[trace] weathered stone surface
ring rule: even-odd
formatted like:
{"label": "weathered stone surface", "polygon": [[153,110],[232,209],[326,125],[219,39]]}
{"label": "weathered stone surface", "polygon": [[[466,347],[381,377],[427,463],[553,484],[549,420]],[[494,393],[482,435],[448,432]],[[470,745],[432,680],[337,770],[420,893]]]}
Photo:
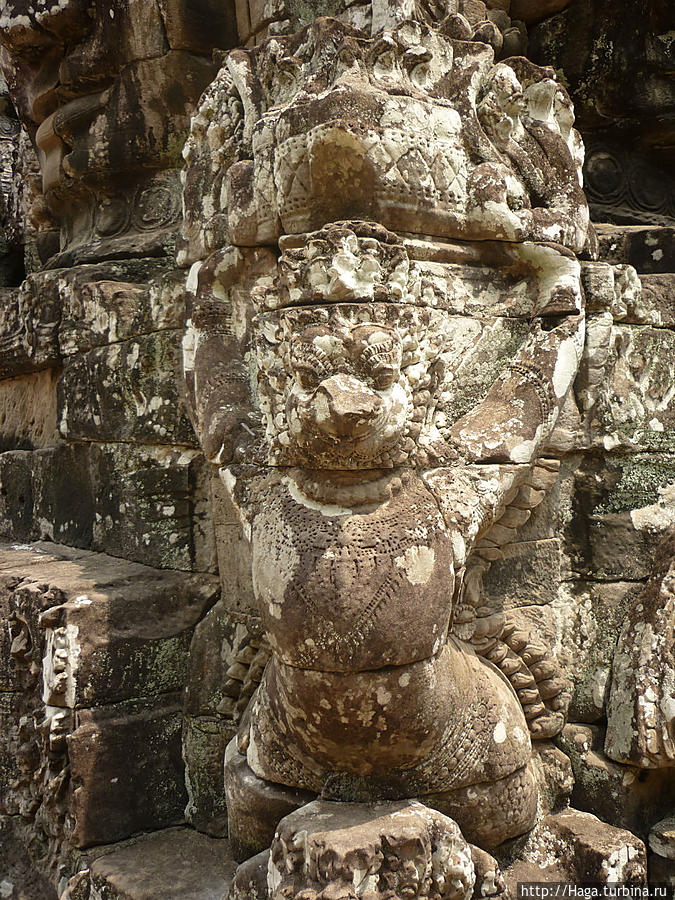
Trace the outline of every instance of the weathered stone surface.
{"label": "weathered stone surface", "polygon": [[[308,465],[312,458],[331,469],[438,464],[463,457],[473,461],[528,462],[543,438],[534,425],[545,415],[547,434],[557,415],[581,352],[581,292],[578,263],[561,248],[530,246],[517,252],[487,241],[469,246],[433,245],[426,252],[368,224],[344,223],[305,237],[287,240],[279,264],[262,268],[261,259],[227,249],[194,268],[188,286],[195,291],[182,351],[188,397],[194,405],[197,431],[207,456],[215,462],[259,460],[264,454],[272,465]],[[349,396],[355,382],[330,382],[342,366],[364,375],[370,388],[374,367],[383,368],[370,401],[380,434],[377,441],[360,435],[353,446],[335,388]],[[529,323],[525,316],[549,309],[570,314],[549,330]],[[313,357],[327,334],[335,338],[332,357],[321,366]],[[322,294],[323,306],[311,305],[306,281]],[[496,437],[494,423],[503,418],[513,424],[508,433]],[[559,351],[565,356],[554,391],[551,380]],[[250,290],[237,292],[229,289],[241,270],[241,278]],[[431,264],[429,272],[415,271],[415,254]],[[321,395],[331,393],[328,415],[320,415]],[[474,316],[455,315],[468,305]],[[325,267],[336,272],[335,278],[320,274]],[[379,359],[383,351],[391,354],[391,363]],[[529,289],[538,295],[522,304]],[[381,333],[388,348],[377,349]],[[489,272],[500,273],[492,285]]]}
{"label": "weathered stone surface", "polygon": [[647,311],[652,323],[667,326],[675,326],[675,274],[653,274],[651,275],[642,275],[640,279],[642,288],[641,295],[641,307]]}
{"label": "weathered stone surface", "polygon": [[[631,209],[651,215],[653,221],[664,225],[669,215],[663,208],[668,192],[655,176],[650,164],[661,160],[667,172],[674,136],[671,117],[675,94],[670,76],[673,50],[668,33],[672,23],[669,8],[655,2],[646,9],[636,0],[628,0],[617,5],[614,0],[578,0],[565,10],[530,31],[528,51],[534,59],[562,69],[573,99],[580,129],[598,135],[609,148],[628,146],[635,151],[641,171],[633,180],[633,195],[627,204]],[[614,201],[618,207],[628,192],[624,173],[604,161],[605,199]],[[640,221],[639,217],[616,217],[619,222]],[[632,22],[630,30],[623,27],[626,20]]]}
{"label": "weathered stone surface", "polygon": [[574,772],[574,787],[570,800],[573,807],[594,813],[611,825],[627,829],[645,840],[655,820],[669,811],[675,802],[675,786],[669,769],[654,770],[641,770],[634,767],[619,764],[608,758],[604,751],[605,729],[599,726],[576,724],[568,724],[557,739],[560,746],[570,758]]}
{"label": "weathered stone surface", "polygon": [[[471,851],[453,820],[414,802],[391,804],[340,804],[327,801],[316,801],[285,817],[277,829],[270,853],[267,880],[267,896],[271,899],[308,890],[338,896],[361,883],[375,900],[394,895],[416,898],[467,900],[473,895],[475,875]],[[250,898],[251,867],[243,867],[243,872],[235,874],[231,895],[232,900]],[[298,853],[298,834],[303,834],[302,849]],[[251,866],[261,869],[258,859]]]}
{"label": "weathered stone surface", "polygon": [[184,705],[183,755],[186,768],[186,782],[189,798],[185,817],[194,827],[213,835],[227,834],[227,811],[225,801],[223,766],[226,746],[237,730],[248,701],[259,682],[269,653],[262,653],[262,665],[256,661],[255,644],[259,644],[244,623],[236,622],[230,615],[230,597],[220,600],[196,627],[190,648],[189,665]]}
{"label": "weathered stone surface", "polygon": [[[242,531],[229,526],[223,545],[233,547],[239,533],[250,543],[254,593],[272,655],[225,765],[230,834],[250,851],[264,849],[275,821],[248,794],[288,804],[299,789],[337,802],[417,797],[457,820],[469,840],[490,848],[531,828],[539,811],[560,803],[569,785],[569,765],[553,751],[533,764],[530,736],[543,740],[563,728],[569,688],[544,643],[507,621],[503,579],[494,578],[494,595],[481,595],[481,576],[509,544],[517,557],[517,533],[557,479],[559,461],[541,458],[580,363],[585,320],[578,253],[586,243],[587,219],[577,177],[582,154],[566,98],[549,72],[520,61],[491,68],[509,16],[489,18],[484,3],[464,3],[454,8],[443,31],[395,20],[405,10],[390,8],[392,33],[378,42],[328,18],[230,57],[204,98],[185,152],[185,240],[179,261],[191,265],[183,364],[188,398],[204,454],[217,465]],[[263,648],[250,642],[227,674],[245,689],[249,668],[260,667]],[[294,74],[284,94],[275,79],[284,53]],[[555,533],[532,548],[561,560]],[[234,590],[233,620],[253,624]],[[281,256],[252,250],[278,241]],[[535,565],[530,580],[512,588],[533,594]],[[405,239],[382,226],[428,236]],[[554,572],[546,599],[554,600],[558,577]],[[241,704],[235,689],[227,708]],[[336,54],[348,69],[334,69]],[[403,62],[425,58],[421,68]]]}
{"label": "weathered stone surface", "polygon": [[[230,16],[220,3],[208,3],[193,20],[183,3],[116,2],[113,9],[101,6],[92,18],[76,4],[40,9],[39,22],[25,29],[26,13],[33,8],[24,0],[13,0],[4,14],[2,64],[14,103],[35,137],[42,170],[43,187],[62,225],[62,264],[115,255],[137,255],[141,244],[143,256],[154,256],[179,218],[180,206],[176,167],[194,103],[215,72],[209,55],[215,45],[230,46],[236,41]],[[68,97],[47,99],[41,83],[50,77],[50,66],[58,66]],[[82,78],[82,72],[97,72],[98,82]],[[210,21],[209,39],[204,41],[203,20]],[[76,36],[75,44],[64,45],[64,35]]]}
{"label": "weathered stone surface", "polygon": [[517,843],[518,859],[506,868],[502,866],[507,883],[515,891],[517,883],[530,881],[583,883],[647,885],[647,860],[644,842],[629,832],[606,824],[591,814],[570,809],[544,818],[525,840]]}
{"label": "weathered stone surface", "polygon": [[570,582],[562,586],[558,596],[551,606],[553,635],[551,637],[556,659],[574,686],[570,715],[573,721],[596,722],[605,716],[613,654],[627,612],[636,601],[640,587],[628,582],[597,584],[582,582]]}
{"label": "weathered stone surface", "polygon": [[181,718],[178,692],[187,678],[187,657],[192,628],[218,594],[218,579],[149,569],[127,561],[47,543],[4,547],[0,553],[0,613],[8,639],[0,683],[3,699],[3,732],[8,736],[10,761],[2,760],[0,783],[2,808],[33,823],[32,842],[49,841],[48,863],[53,866],[69,848],[123,838],[136,831],[181,820],[185,798],[180,747]]}
{"label": "weathered stone surface", "polygon": [[36,869],[36,859],[27,851],[21,835],[21,829],[14,817],[0,815],[0,871],[2,875],[0,882],[9,898],[21,896],[23,900],[58,900],[58,895],[52,883]]}
{"label": "weathered stone surface", "polygon": [[57,428],[56,388],[57,374],[52,368],[41,372],[17,378],[0,380],[0,451],[40,449],[55,444],[57,437]]}
{"label": "weathered stone surface", "polygon": [[[614,640],[663,529],[673,522],[671,390],[670,229],[657,227],[673,213],[669,167],[640,161],[642,147],[653,142],[627,74],[649,55],[649,75],[635,79],[662,130],[658,152],[671,140],[663,61],[673,49],[656,10],[646,11],[633,35],[619,33],[612,0],[510,0],[403,3],[330,0],[320,12],[295,0],[186,3],[181,0],[115,0],[114,5],[9,0],[0,16],[1,55],[18,107],[38,147],[47,199],[62,228],[61,250],[48,246],[53,222],[33,204],[49,267],[13,292],[0,325],[8,398],[27,372],[35,385],[62,365],[60,424],[68,443],[52,447],[53,400],[40,421],[11,428],[7,453],[0,454],[2,534],[15,541],[41,536],[99,548],[161,567],[220,573],[224,599],[198,626],[186,665],[188,633],[151,591],[77,605],[25,583],[7,634],[3,719],[14,723],[5,767],[14,813],[43,819],[49,858],[56,863],[66,831],[78,843],[116,839],[130,830],[178,820],[184,801],[191,824],[213,834],[225,833],[222,756],[236,728],[226,767],[232,833],[247,853],[271,843],[277,815],[322,789],[324,802],[422,797],[459,822],[467,838],[492,848],[563,805],[571,786],[568,760],[546,742],[564,726],[573,675],[575,719],[602,721]],[[542,846],[557,854],[527,858],[568,881],[623,861],[621,847],[584,817],[566,829],[550,820]],[[542,34],[580,100],[583,122],[610,126],[587,142],[586,180],[593,207],[647,227],[602,233],[599,263],[579,178],[584,152],[567,95],[548,70],[526,61],[524,27],[515,14],[531,23],[535,53]],[[185,151],[183,265],[192,264],[185,292],[170,259],[181,214],[178,161],[196,97],[215,72],[210,50],[235,44],[234,12],[241,42],[204,95]],[[597,73],[616,71],[607,36],[635,49],[618,68],[621,84],[589,83],[570,47]],[[201,457],[174,387],[174,350],[184,317],[183,373]],[[496,861],[477,846],[470,851],[480,881],[495,897],[506,895]],[[89,897],[147,890],[109,872]],[[240,891],[267,896],[267,860],[256,861]],[[89,784],[68,783],[68,734],[77,770]],[[165,736],[171,748],[152,772],[148,759]],[[159,580],[184,614],[201,615]],[[26,709],[44,669],[44,699]],[[73,900],[90,891],[84,876],[70,889]],[[612,126],[623,91],[622,138]],[[179,731],[188,798],[180,786]],[[40,630],[34,611],[51,606]],[[180,711],[177,692],[187,677],[188,689]],[[77,820],[67,803],[77,789]]]}
{"label": "weathered stone surface", "polygon": [[[526,88],[520,108],[509,107],[510,121],[505,112],[510,97],[523,89],[514,70],[505,66],[485,77],[494,57],[492,49],[478,42],[463,49],[423,26],[395,31],[387,63],[368,56],[369,42],[361,38],[353,40],[344,26],[324,23],[319,30],[310,24],[311,42],[305,33],[229,57],[229,70],[221,70],[218,94],[213,89],[207,101],[212,115],[220,113],[227,139],[244,118],[244,140],[255,134],[250,153],[239,136],[228,156],[232,163],[226,185],[228,226],[234,244],[267,244],[283,233],[303,233],[340,219],[374,218],[387,227],[443,237],[551,240],[582,249],[588,219],[576,176],[578,143],[570,130],[570,109],[563,92],[550,82],[551,97],[544,113]],[[492,144],[482,141],[479,161],[470,160],[468,139],[481,125],[496,147],[503,143],[516,154],[526,153],[544,114],[549,127],[536,178],[549,179],[549,195],[542,207],[522,184],[523,202],[519,209],[508,207],[506,186]],[[361,130],[354,133],[347,116],[342,122],[333,114],[336,91],[342,92],[327,65],[342,44],[365,66],[375,66],[372,82],[363,74],[349,86],[351,108],[358,107]],[[405,92],[389,93],[385,65],[407,80],[398,62],[412,45],[435,60],[419,84],[413,80]],[[466,53],[466,72],[475,68],[485,79],[486,99],[476,107],[469,98],[468,81],[449,94],[447,76],[455,53]],[[273,64],[269,47],[280,48],[299,65],[292,90],[283,97],[272,79],[263,90],[264,72]],[[450,101],[464,95],[461,129],[458,116],[441,110],[440,101]],[[550,77],[550,70],[519,72],[527,84]],[[301,113],[295,95],[301,83],[310,86],[311,112],[305,96]],[[233,83],[247,111],[234,113],[230,107]],[[310,75],[330,84],[330,90],[317,97]],[[441,151],[448,163],[439,166],[433,162]],[[365,90],[371,98],[366,106],[360,99]],[[529,111],[520,131],[520,113]],[[557,167],[551,181],[552,159]],[[553,105],[557,89],[560,103]],[[313,127],[305,134],[308,120]]]}
{"label": "weathered stone surface", "polygon": [[229,821],[229,837],[235,858],[242,861],[270,846],[278,825],[284,817],[315,799],[315,793],[272,783],[257,777],[247,764],[245,756],[237,750],[237,741],[231,741],[226,750],[225,783]]}
{"label": "weathered stone surface", "polygon": [[181,721],[179,695],[166,694],[162,702],[132,701],[124,704],[80,710],[77,715],[75,731],[69,736],[68,751],[72,789],[72,842],[79,847],[119,840],[139,831],[182,822],[186,799],[181,752]]}
{"label": "weathered stone surface", "polygon": [[493,564],[483,580],[484,591],[495,602],[499,599],[506,609],[526,605],[545,605],[553,602],[557,596],[560,584],[561,574],[560,570],[561,558],[559,539],[553,539],[527,542],[519,541],[508,544],[504,549],[502,558]]}
{"label": "weathered stone surface", "polygon": [[195,443],[194,432],[178,395],[177,380],[170,375],[176,371],[180,343],[178,331],[165,330],[130,340],[112,344],[66,359],[58,388],[59,412],[59,426],[62,437],[73,440],[124,441],[143,443],[190,445]]}
{"label": "weathered stone surface", "polygon": [[222,585],[223,601],[228,610],[239,615],[244,619],[260,619],[254,596],[251,567],[251,552],[250,541],[231,496],[216,469],[211,480],[211,511],[215,536],[219,571]]}
{"label": "weathered stone surface", "polygon": [[167,447],[135,446],[120,444],[91,444],[90,453],[95,502],[92,548],[157,567],[204,571],[215,571],[215,549],[208,500],[209,472],[205,469],[202,456],[196,450]]}
{"label": "weathered stone surface", "polygon": [[222,717],[199,715],[184,717],[182,740],[182,754],[185,767],[185,784],[188,798],[185,813],[186,821],[199,831],[217,837],[228,836],[228,811],[225,797],[223,767],[227,745],[236,732]]}
{"label": "weathered stone surface", "polygon": [[[235,868],[227,841],[209,838],[186,828],[169,828],[152,835],[147,835],[120,849],[111,849],[92,863],[87,878],[91,888],[91,896],[105,900],[185,900],[219,900],[225,897]],[[78,900],[78,895],[71,893],[72,900]]]}
{"label": "weathered stone surface", "polygon": [[666,538],[658,547],[652,577],[629,610],[613,656],[612,675],[607,713],[608,727],[605,748],[607,755],[617,761],[648,768],[675,766],[675,656],[673,651],[675,628],[675,528],[671,528]]}
{"label": "weathered stone surface", "polygon": [[649,848],[656,854],[667,859],[675,860],[675,817],[670,817],[657,822],[651,829],[649,835]]}
{"label": "weathered stone surface", "polygon": [[91,548],[94,507],[89,469],[89,456],[85,445],[69,445],[59,442],[56,447],[35,451],[11,451],[0,454],[0,527],[3,539],[16,541],[53,540],[84,548]]}
{"label": "weathered stone surface", "polygon": [[569,5],[570,0],[512,0],[510,8],[510,12],[513,18],[522,19],[528,24],[544,19],[559,12]]}
{"label": "weathered stone surface", "polygon": [[675,229],[672,225],[660,227],[603,225],[597,226],[600,256],[608,262],[630,264],[641,274],[671,273],[674,267],[675,251]]}
{"label": "weathered stone surface", "polygon": [[62,311],[59,333],[59,346],[64,357],[85,352],[95,347],[127,340],[156,331],[180,327],[184,314],[184,275],[171,269],[171,260],[150,260],[112,262],[96,265],[84,265],[60,271]]}
{"label": "weathered stone surface", "polygon": [[0,376],[5,377],[21,374],[58,364],[58,324],[60,317],[60,310],[54,282],[39,283],[36,276],[29,276],[19,289],[3,289],[2,314],[0,318],[0,347],[2,351],[2,361],[0,365]]}
{"label": "weathered stone surface", "polygon": [[542,816],[559,810],[569,805],[575,783],[575,778],[572,765],[568,756],[549,741],[538,741],[533,746],[533,758],[534,770],[538,785],[539,806],[538,815]]}
{"label": "weathered stone surface", "polygon": [[40,660],[44,668],[43,700],[50,706],[84,707],[174,691],[184,684],[187,672],[187,651],[193,628],[217,596],[217,585],[213,578],[158,571],[102,555],[39,543],[22,552],[6,546],[0,556],[0,578],[6,587],[19,580],[22,592],[45,582],[55,593],[52,604],[39,621],[47,644]]}
{"label": "weathered stone surface", "polygon": [[672,455],[668,453],[620,454],[607,453],[587,457],[574,473],[574,490],[570,510],[563,524],[566,550],[572,571],[603,580],[639,580],[649,577],[658,545],[673,521],[672,484],[675,480]]}
{"label": "weathered stone surface", "polygon": [[591,427],[591,438],[594,443],[601,442],[604,449],[625,448],[636,450],[666,451],[673,446],[673,421],[672,402],[674,381],[673,358],[675,354],[675,332],[668,329],[634,326],[616,325],[607,333],[608,351],[605,365],[607,375],[597,395]]}
{"label": "weathered stone surface", "polygon": [[[496,54],[506,57],[523,53],[528,41],[523,21],[515,21],[508,15],[510,0],[454,0],[440,4],[417,5],[410,0],[394,3],[372,3],[368,0],[329,0],[321,6],[321,15],[334,17],[364,32],[375,35],[411,18],[437,25],[451,14],[450,27],[454,26],[453,36],[463,39],[473,38],[492,44]],[[280,0],[272,4],[265,0],[239,0],[235,3],[239,42],[251,48],[270,35],[292,33],[311,23],[317,11],[296,0]]]}

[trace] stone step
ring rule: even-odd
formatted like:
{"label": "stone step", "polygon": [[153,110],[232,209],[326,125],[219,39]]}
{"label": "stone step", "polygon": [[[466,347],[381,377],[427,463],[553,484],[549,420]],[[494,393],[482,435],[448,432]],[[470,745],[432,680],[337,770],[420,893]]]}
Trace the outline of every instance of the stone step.
{"label": "stone step", "polygon": [[170,900],[223,900],[227,897],[236,865],[226,839],[212,838],[187,828],[170,828],[137,839],[120,848],[109,848],[90,863],[90,867],[74,876],[61,896],[61,900]]}
{"label": "stone step", "polygon": [[183,822],[187,798],[181,752],[182,692],[187,676],[190,644],[194,628],[219,596],[219,581],[214,577],[152,568],[102,554],[46,543],[0,545],[0,732],[8,738],[0,749],[0,811],[32,821],[36,834],[44,828],[52,839],[46,866],[68,856],[72,849],[121,840],[137,832]]}

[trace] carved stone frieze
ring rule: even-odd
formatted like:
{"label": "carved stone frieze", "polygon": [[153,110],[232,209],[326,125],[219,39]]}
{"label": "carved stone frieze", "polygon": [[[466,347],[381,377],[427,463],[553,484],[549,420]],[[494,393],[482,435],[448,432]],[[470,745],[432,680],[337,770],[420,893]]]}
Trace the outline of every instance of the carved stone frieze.
{"label": "carved stone frieze", "polygon": [[[268,40],[253,51],[234,51],[207,94],[185,151],[189,166],[186,176],[186,263],[217,247],[208,237],[222,238],[225,220],[231,241],[242,246],[275,242],[283,234],[307,232],[340,219],[374,219],[392,230],[465,239],[489,237],[509,241],[554,241],[580,251],[585,243],[589,215],[578,178],[583,154],[567,93],[554,81],[553,72],[517,59],[495,65],[493,50],[484,43],[459,41],[419,23],[401,24],[383,37],[367,40],[360,33],[332,20],[319,20],[293,37]],[[190,201],[205,183],[208,204]],[[282,70],[284,78],[271,77]]]}
{"label": "carved stone frieze", "polygon": [[0,17],[0,62],[14,103],[37,149],[46,199],[61,228],[61,265],[121,256],[155,255],[176,230],[180,213],[177,165],[195,102],[214,74],[211,52],[214,47],[228,48],[236,44],[236,28],[230,4],[206,3],[196,12],[184,1],[159,0],[84,4],[72,0],[35,4],[27,0],[9,0]]}
{"label": "carved stone frieze", "polygon": [[264,860],[256,857],[238,870],[230,896],[234,900],[276,900],[283,897],[297,897],[306,900],[337,896],[350,900],[361,897],[383,900],[389,897],[405,897],[411,900],[467,900],[472,896],[476,875],[471,849],[452,820],[415,802],[368,804],[339,804],[318,800],[283,818],[272,845],[265,879]]}

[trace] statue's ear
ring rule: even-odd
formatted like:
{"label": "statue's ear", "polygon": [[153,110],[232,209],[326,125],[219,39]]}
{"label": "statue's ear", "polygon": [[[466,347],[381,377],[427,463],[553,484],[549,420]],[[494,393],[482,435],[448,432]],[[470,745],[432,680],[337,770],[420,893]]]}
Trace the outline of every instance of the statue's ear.
{"label": "statue's ear", "polygon": [[252,396],[248,353],[252,340],[252,321],[255,311],[250,289],[261,274],[269,275],[277,267],[274,253],[261,249],[243,250],[228,248],[212,256],[196,269],[188,280],[188,315],[183,342],[182,367],[187,401],[194,427],[205,455],[212,462],[223,465],[248,456],[247,450],[258,443],[260,436],[259,415]]}

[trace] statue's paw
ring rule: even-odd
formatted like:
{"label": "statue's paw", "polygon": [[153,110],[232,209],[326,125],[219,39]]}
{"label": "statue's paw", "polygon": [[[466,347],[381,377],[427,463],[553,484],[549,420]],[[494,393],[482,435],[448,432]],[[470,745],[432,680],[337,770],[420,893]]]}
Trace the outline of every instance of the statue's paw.
{"label": "statue's paw", "polygon": [[511,683],[521,704],[532,738],[537,740],[551,738],[563,729],[572,694],[572,686],[546,644],[534,634],[519,627],[511,618],[508,617],[500,639],[486,655],[487,659],[499,668]]}

